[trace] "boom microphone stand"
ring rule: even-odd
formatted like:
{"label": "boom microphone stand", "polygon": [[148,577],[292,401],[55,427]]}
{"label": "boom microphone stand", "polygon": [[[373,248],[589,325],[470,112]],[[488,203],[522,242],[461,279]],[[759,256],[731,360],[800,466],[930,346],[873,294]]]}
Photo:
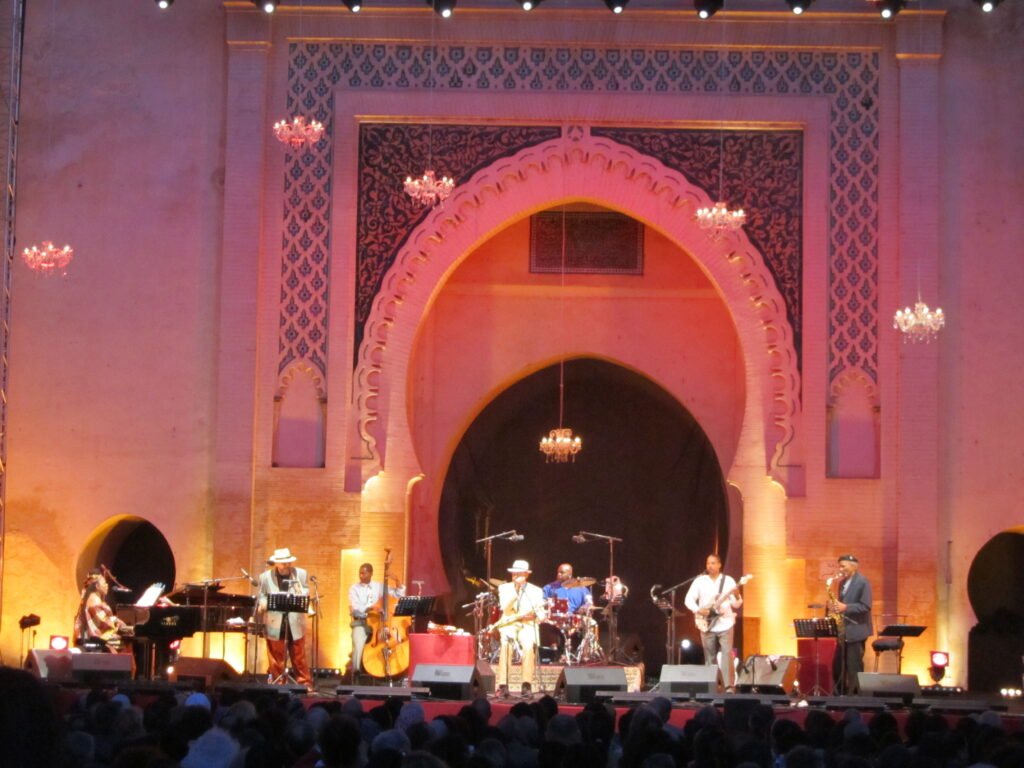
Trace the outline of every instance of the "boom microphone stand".
{"label": "boom microphone stand", "polygon": [[503,539],[512,542],[519,542],[524,540],[525,536],[514,530],[507,531],[478,539],[475,544],[485,544],[487,582],[491,587],[492,569],[492,546],[494,540]]}
{"label": "boom microphone stand", "polygon": [[[608,620],[609,630],[609,661],[622,661],[621,656],[617,626],[617,609],[628,595],[628,588],[614,575],[614,547],[616,543],[622,543],[623,539],[608,535],[585,531],[581,531],[572,537],[574,543],[584,543],[595,540],[603,540],[608,542],[609,548],[609,575],[605,583],[606,594],[608,603],[604,610]],[[619,588],[616,595],[616,584]]]}

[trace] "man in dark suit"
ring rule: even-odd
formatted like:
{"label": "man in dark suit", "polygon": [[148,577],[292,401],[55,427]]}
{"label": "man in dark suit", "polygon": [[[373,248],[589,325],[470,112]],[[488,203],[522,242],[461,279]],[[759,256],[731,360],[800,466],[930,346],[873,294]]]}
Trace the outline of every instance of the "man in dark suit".
{"label": "man in dark suit", "polygon": [[858,673],[863,671],[866,640],[873,634],[871,611],[872,593],[870,582],[859,572],[859,559],[851,554],[844,554],[837,559],[843,579],[836,598],[831,607],[832,611],[841,615],[844,627],[833,660],[834,691],[839,694],[855,694],[859,693]]}

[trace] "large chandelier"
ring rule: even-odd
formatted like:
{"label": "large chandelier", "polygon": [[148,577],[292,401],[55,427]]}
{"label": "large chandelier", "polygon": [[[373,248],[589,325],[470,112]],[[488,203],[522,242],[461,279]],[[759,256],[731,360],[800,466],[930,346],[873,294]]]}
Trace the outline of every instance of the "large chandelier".
{"label": "large chandelier", "polygon": [[66,275],[66,269],[74,255],[74,251],[68,244],[59,249],[50,241],[43,241],[40,246],[34,245],[23,250],[22,257],[28,267],[35,271],[46,275],[58,273],[62,275]]}
{"label": "large chandelier", "polygon": [[724,199],[723,189],[724,183],[724,131],[719,131],[719,180],[717,200],[712,207],[701,208],[697,210],[695,218],[700,227],[708,232],[712,240],[719,241],[728,233],[737,230],[746,223],[746,215],[743,209],[730,210]]}
{"label": "large chandelier", "polygon": [[575,456],[582,449],[582,439],[578,436],[574,437],[571,428],[557,428],[550,431],[548,436],[541,439],[539,446],[541,452],[545,454],[546,463],[563,463],[575,460]]}
{"label": "large chandelier", "polygon": [[[561,463],[574,462],[576,456],[582,448],[582,438],[573,434],[572,429],[564,426],[564,353],[559,362],[559,410],[558,427],[549,431],[548,436],[541,438],[538,449],[545,455],[545,463]],[[560,282],[559,300],[560,328],[565,328],[564,316],[565,288],[566,232],[566,210],[563,204],[562,212]]]}
{"label": "large chandelier", "polygon": [[930,343],[938,334],[945,324],[945,316],[941,308],[931,309],[918,297],[913,310],[907,307],[895,313],[893,327],[903,333],[904,342],[922,343]]}
{"label": "large chandelier", "polygon": [[276,138],[296,150],[307,144],[311,146],[317,143],[322,137],[324,130],[323,124],[318,121],[312,119],[307,123],[303,116],[297,115],[291,121],[283,120],[276,122],[273,127],[273,131]]}
{"label": "large chandelier", "polygon": [[444,175],[438,180],[433,169],[427,169],[421,177],[414,179],[408,175],[404,182],[404,191],[415,201],[427,207],[432,207],[446,200],[453,190],[455,184],[454,179]]}

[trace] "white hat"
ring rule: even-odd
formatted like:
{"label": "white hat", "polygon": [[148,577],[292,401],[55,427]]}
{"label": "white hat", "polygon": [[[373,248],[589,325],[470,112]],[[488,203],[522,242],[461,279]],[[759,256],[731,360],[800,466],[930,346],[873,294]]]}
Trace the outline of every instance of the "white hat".
{"label": "white hat", "polygon": [[520,559],[514,561],[511,567],[506,570],[511,573],[529,573],[531,570],[528,561]]}
{"label": "white hat", "polygon": [[289,548],[277,548],[274,552],[268,559],[268,563],[274,564],[295,562],[298,559],[291,553]]}

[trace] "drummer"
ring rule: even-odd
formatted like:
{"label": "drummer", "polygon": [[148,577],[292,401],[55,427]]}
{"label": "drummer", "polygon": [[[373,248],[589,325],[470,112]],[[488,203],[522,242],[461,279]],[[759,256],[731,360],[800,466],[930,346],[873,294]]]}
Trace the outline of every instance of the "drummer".
{"label": "drummer", "polygon": [[593,579],[575,579],[573,575],[573,566],[569,563],[562,563],[557,567],[556,580],[544,586],[543,591],[544,597],[550,601],[549,607],[554,600],[565,600],[567,605],[566,612],[571,615],[579,614],[588,616],[593,608],[593,598],[588,583],[593,583]]}

